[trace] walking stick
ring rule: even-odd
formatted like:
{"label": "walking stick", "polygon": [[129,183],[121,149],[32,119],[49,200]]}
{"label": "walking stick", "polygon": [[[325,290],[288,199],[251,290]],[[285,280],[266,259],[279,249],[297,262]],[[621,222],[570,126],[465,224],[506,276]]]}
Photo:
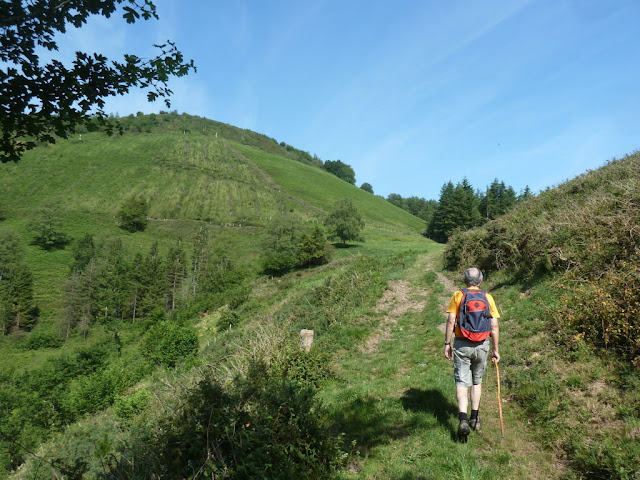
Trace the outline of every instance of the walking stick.
{"label": "walking stick", "polygon": [[497,385],[498,403],[500,423],[501,429],[502,437],[503,439],[505,435],[504,428],[504,423],[503,418],[501,398],[500,387],[500,376],[498,362],[496,362],[494,357],[493,362],[496,369],[497,381]]}

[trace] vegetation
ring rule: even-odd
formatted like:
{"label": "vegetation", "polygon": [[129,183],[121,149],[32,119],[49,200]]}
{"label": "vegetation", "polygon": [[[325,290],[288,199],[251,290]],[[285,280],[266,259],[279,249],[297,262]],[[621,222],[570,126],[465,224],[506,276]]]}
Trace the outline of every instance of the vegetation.
{"label": "vegetation", "polygon": [[[15,478],[266,478],[551,479],[609,478],[630,480],[637,477],[640,389],[633,347],[613,327],[637,335],[626,313],[639,294],[630,283],[637,260],[634,240],[637,154],[519,203],[505,215],[467,232],[454,232],[446,248],[421,236],[423,219],[295,157],[297,153],[264,136],[186,115],[163,113],[120,118],[128,133],[119,138],[90,133],[27,152],[21,162],[0,167],[0,202],[6,213],[0,232],[0,291],[5,332],[0,338],[0,476]],[[480,264],[501,312],[501,365],[506,437],[500,440],[494,370],[487,371],[481,415],[485,426],[464,445],[455,442],[457,421],[450,366],[442,354],[443,312],[464,264]],[[367,242],[330,251],[321,221],[336,208],[336,199],[347,199],[362,221]],[[56,205],[60,230],[71,238],[65,248],[44,249],[33,243],[31,224],[43,205]],[[118,205],[106,200],[131,195],[150,199],[146,229],[133,233],[118,227]],[[607,317],[587,322],[592,302],[613,303]],[[314,329],[314,345],[308,353],[297,346],[300,329]],[[269,255],[287,267],[264,274]],[[440,271],[442,249],[447,266],[455,272]],[[604,319],[607,341],[596,328]],[[22,313],[33,307],[31,320]]]}
{"label": "vegetation", "polygon": [[[637,469],[635,461],[640,453],[634,431],[640,418],[637,395],[628,386],[637,384],[640,361],[639,334],[637,323],[638,301],[637,279],[638,247],[634,226],[639,222],[637,205],[640,155],[635,153],[571,180],[524,202],[507,214],[479,228],[453,234],[445,250],[445,261],[450,268],[459,269],[472,264],[499,275],[505,284],[514,284],[527,294],[539,292],[517,310],[523,320],[532,324],[519,335],[526,348],[543,355],[559,355],[554,363],[519,359],[510,385],[516,398],[535,420],[546,443],[569,458],[572,468],[584,478],[632,478]],[[589,424],[589,429],[575,428],[576,421]],[[534,333],[533,324],[544,331],[542,338]],[[566,386],[557,393],[558,383]],[[535,307],[531,302],[537,302],[545,307]]]}
{"label": "vegetation", "polygon": [[428,224],[425,231],[425,235],[439,242],[446,242],[457,229],[466,230],[479,226],[508,212],[519,202],[529,199],[532,195],[528,187],[517,197],[513,188],[495,179],[484,193],[476,192],[466,178],[455,186],[450,181],[443,185],[438,203],[433,211],[429,213]]}
{"label": "vegetation", "polygon": [[[30,457],[42,443],[69,425],[111,408],[129,417],[148,411],[144,393],[135,397],[139,381],[149,382],[155,373],[167,369],[185,369],[200,363],[199,346],[216,340],[218,329],[233,334],[263,307],[250,302],[252,287],[263,268],[261,256],[272,233],[273,218],[297,218],[294,269],[317,267],[331,259],[332,250],[320,221],[332,206],[326,194],[352,195],[369,224],[378,249],[396,248],[399,237],[416,247],[426,242],[418,236],[420,225],[408,214],[388,215],[397,208],[294,157],[298,154],[263,136],[195,117],[165,113],[119,119],[128,133],[120,137],[90,132],[27,152],[20,163],[2,165],[0,199],[6,218],[2,224],[0,288],[3,336],[0,341],[4,361],[0,371],[0,468],[3,476]],[[121,228],[117,219],[122,208],[112,198],[153,199],[138,217],[147,227],[130,232]],[[34,225],[44,217],[39,213],[52,204],[50,224],[65,237],[65,245],[44,249],[33,242]],[[290,371],[292,380],[313,377],[297,360],[280,364],[277,372]],[[95,448],[88,436],[79,442]],[[199,327],[202,317],[211,319]],[[267,152],[252,145],[265,145]]]}
{"label": "vegetation", "polygon": [[60,212],[53,206],[44,206],[38,213],[31,226],[34,236],[33,243],[41,247],[46,250],[60,248],[64,248],[64,246],[70,242],[70,237],[62,231],[62,227],[60,219]]}
{"label": "vegetation", "polygon": [[282,274],[295,268],[316,266],[324,264],[330,261],[333,255],[333,248],[326,240],[327,235],[323,227],[317,224],[306,226],[288,216],[280,216],[274,220],[268,228],[262,258],[262,266],[265,273],[272,274]]}
{"label": "vegetation", "polygon": [[102,109],[105,97],[124,94],[134,87],[149,88],[148,97],[150,101],[163,97],[168,107],[171,92],[166,84],[170,76],[183,76],[195,68],[193,61],[185,62],[182,54],[172,42],[157,46],[161,52],[153,59],[145,59],[129,54],[121,61],[110,61],[103,55],[77,52],[72,66],[66,66],[58,60],[41,62],[39,48],[51,51],[58,50],[56,35],[63,33],[70,27],[81,27],[91,15],[110,17],[123,2],[122,15],[129,24],[141,19],[157,18],[155,5],[148,0],[141,4],[119,0],[67,0],[52,8],[48,0],[36,0],[28,2],[21,1],[0,3],[0,60],[3,64],[0,74],[0,88],[3,114],[0,120],[0,149],[2,162],[17,161],[24,151],[34,148],[40,142],[54,143],[56,136],[66,138],[79,124],[95,131],[98,126],[106,127],[108,132],[113,132],[114,128]]}
{"label": "vegetation", "polygon": [[29,268],[24,261],[24,253],[20,243],[20,238],[14,233],[8,230],[0,230],[0,333],[7,334],[12,328],[30,330],[37,319],[38,309],[34,303],[33,294],[33,278]]}
{"label": "vegetation", "polygon": [[392,193],[387,196],[387,201],[398,207],[403,209],[424,220],[428,225],[431,221],[438,203],[436,200],[428,200],[415,196],[404,198],[400,195],[395,193]]}
{"label": "vegetation", "polygon": [[149,209],[149,202],[140,195],[136,196],[131,196],[124,201],[117,213],[120,227],[130,232],[141,231],[145,229],[147,225],[147,217]]}
{"label": "vegetation", "polygon": [[359,187],[363,190],[368,192],[369,193],[374,194],[373,188],[370,183],[365,182]]}
{"label": "vegetation", "polygon": [[332,161],[328,160],[324,162],[323,168],[330,173],[347,182],[351,184],[355,185],[355,173],[352,167],[348,165],[340,160]]}

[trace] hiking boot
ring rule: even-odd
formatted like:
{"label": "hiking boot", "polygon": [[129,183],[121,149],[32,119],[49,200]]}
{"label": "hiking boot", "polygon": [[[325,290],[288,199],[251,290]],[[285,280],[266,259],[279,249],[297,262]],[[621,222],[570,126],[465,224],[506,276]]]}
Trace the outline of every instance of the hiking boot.
{"label": "hiking boot", "polygon": [[458,436],[462,438],[468,436],[470,432],[470,426],[467,420],[461,420],[459,424],[458,431]]}
{"label": "hiking boot", "polygon": [[470,422],[470,427],[477,432],[481,430],[482,426],[482,423],[480,419],[478,418],[472,419],[474,418],[471,418],[469,424]]}

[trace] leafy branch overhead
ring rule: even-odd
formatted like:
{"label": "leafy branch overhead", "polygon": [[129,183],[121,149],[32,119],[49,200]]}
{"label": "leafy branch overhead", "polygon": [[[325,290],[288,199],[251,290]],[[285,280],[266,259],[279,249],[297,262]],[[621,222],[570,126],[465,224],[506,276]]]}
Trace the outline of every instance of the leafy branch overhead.
{"label": "leafy branch overhead", "polygon": [[85,124],[89,129],[105,128],[108,133],[113,133],[120,126],[110,123],[103,109],[106,97],[126,94],[133,88],[147,89],[147,97],[150,102],[162,97],[169,108],[171,91],[168,86],[169,77],[181,77],[196,69],[193,60],[187,61],[172,41],[153,46],[159,51],[154,58],[146,59],[127,53],[121,61],[110,60],[102,54],[77,52],[70,66],[55,59],[42,64],[38,49],[58,51],[56,35],[65,33],[69,26],[78,28],[85,24],[90,16],[97,15],[110,18],[122,4],[122,16],[129,23],[158,17],[155,5],[149,0],[142,2],[131,0],[64,0],[53,7],[50,0],[0,2],[0,60],[3,64],[0,70],[0,157],[2,162],[17,161],[25,151],[35,147],[38,142],[55,142],[55,136],[66,138],[77,125]]}

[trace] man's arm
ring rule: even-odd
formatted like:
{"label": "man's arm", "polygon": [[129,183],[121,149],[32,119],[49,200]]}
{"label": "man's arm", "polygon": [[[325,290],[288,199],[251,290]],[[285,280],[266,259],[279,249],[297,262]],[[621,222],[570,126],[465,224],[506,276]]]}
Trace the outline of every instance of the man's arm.
{"label": "man's arm", "polygon": [[492,353],[492,360],[498,363],[500,359],[499,350],[499,326],[498,319],[492,316],[491,321],[491,331]]}
{"label": "man's arm", "polygon": [[452,360],[452,347],[451,343],[453,340],[453,335],[456,317],[456,313],[448,313],[447,324],[446,322],[445,339],[445,348],[444,352],[445,356],[448,360]]}

